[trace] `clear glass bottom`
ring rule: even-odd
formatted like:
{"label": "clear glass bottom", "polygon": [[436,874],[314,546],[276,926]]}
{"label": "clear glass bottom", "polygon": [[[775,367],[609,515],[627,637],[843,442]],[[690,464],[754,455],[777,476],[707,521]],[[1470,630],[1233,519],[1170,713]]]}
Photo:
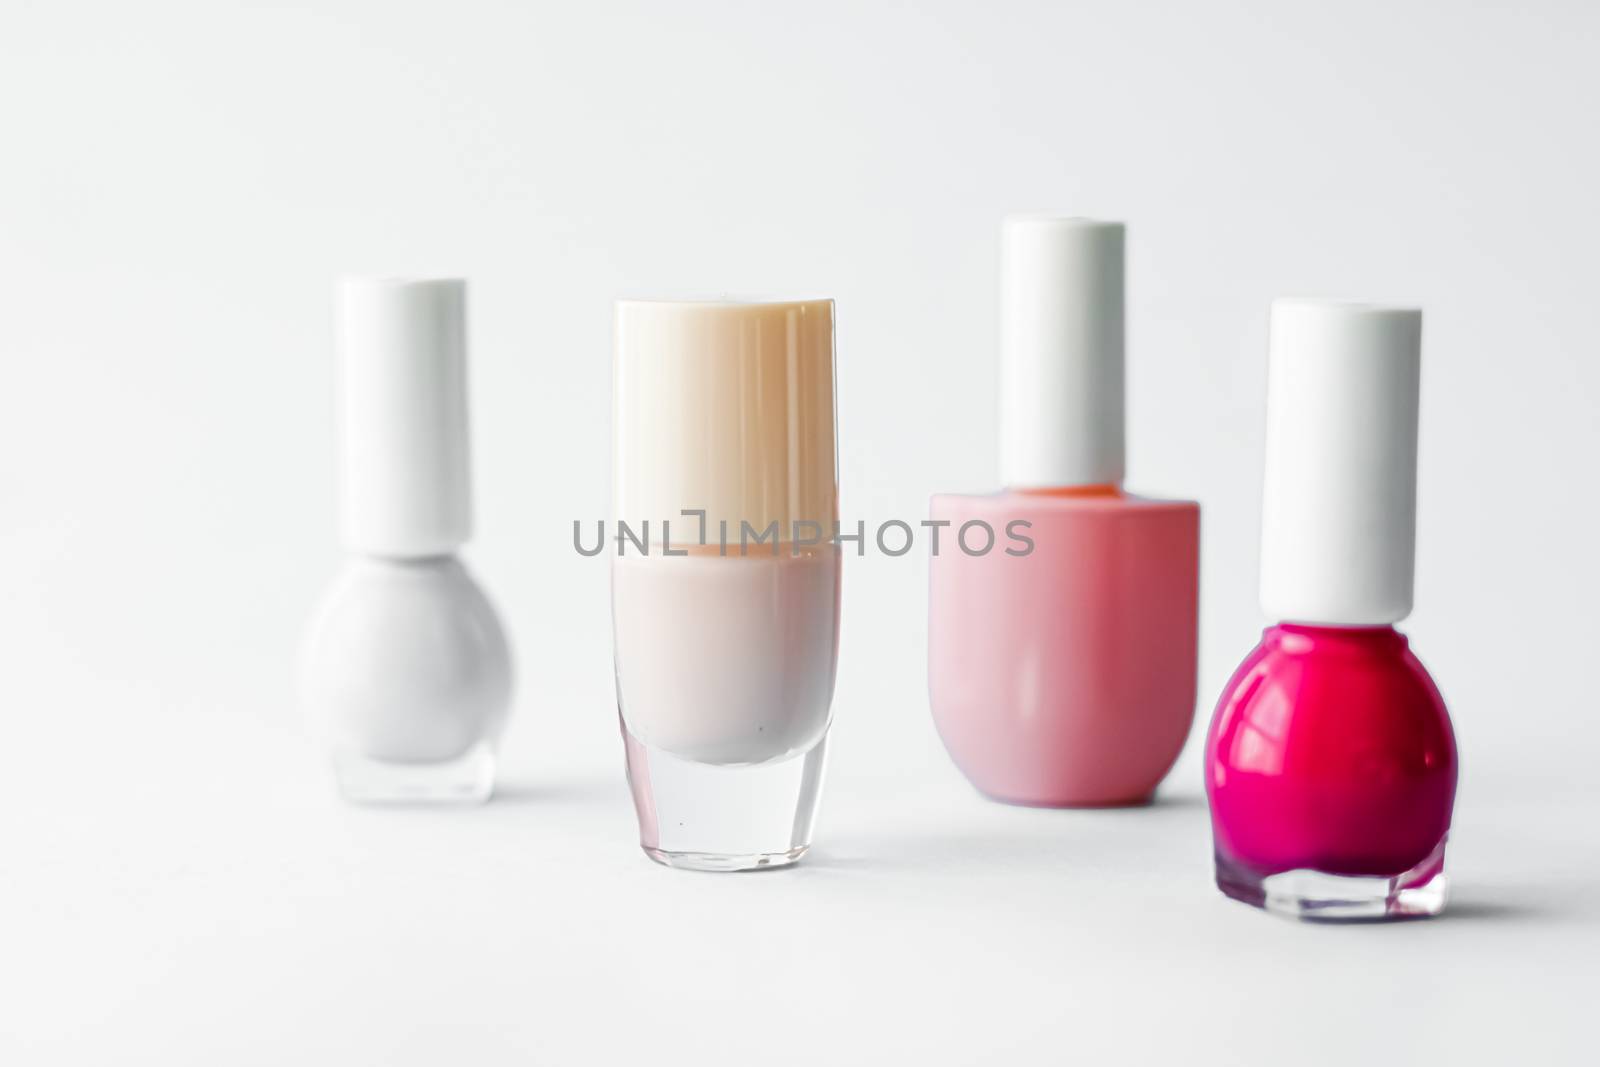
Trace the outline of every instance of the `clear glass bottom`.
{"label": "clear glass bottom", "polygon": [[343,796],[348,802],[364,804],[479,804],[488,800],[492,792],[495,774],[495,755],[489,742],[479,742],[457,759],[433,763],[405,763],[382,761],[351,752],[336,752],[333,758],[336,780]]}
{"label": "clear glass bottom", "polygon": [[1367,921],[1429,917],[1441,914],[1447,901],[1448,879],[1444,869],[1445,840],[1441,840],[1429,856],[1411,869],[1390,877],[1338,875],[1312,869],[1297,869],[1263,876],[1218,852],[1216,856],[1216,879],[1219,889],[1229,897],[1280,915],[1315,921]]}
{"label": "clear glass bottom", "polygon": [[797,862],[810,847],[825,763],[826,736],[807,752],[780,762],[750,766],[726,766],[691,762],[647,746],[630,734],[624,722],[627,773],[639,821],[641,847],[651,859],[668,866],[707,871],[738,871],[777,868]]}

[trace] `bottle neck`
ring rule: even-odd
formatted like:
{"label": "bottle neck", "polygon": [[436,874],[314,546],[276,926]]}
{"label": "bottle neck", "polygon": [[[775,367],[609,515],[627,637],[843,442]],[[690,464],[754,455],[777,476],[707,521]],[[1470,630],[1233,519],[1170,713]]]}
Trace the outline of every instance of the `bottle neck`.
{"label": "bottle neck", "polygon": [[1397,650],[1404,650],[1409,644],[1407,637],[1389,624],[1359,625],[1338,625],[1283,622],[1267,628],[1262,643],[1280,646],[1290,652],[1306,652],[1315,649],[1330,651],[1342,649],[1364,649],[1387,648]]}
{"label": "bottle neck", "polygon": [[1120,483],[1104,483],[1106,484],[1050,487],[1029,486],[1025,487],[1010,487],[1010,491],[1027,495],[1057,498],[1119,499],[1126,495]]}
{"label": "bottle neck", "polygon": [[455,552],[443,553],[421,556],[399,556],[381,555],[355,550],[347,550],[347,559],[351,565],[387,569],[398,571],[418,571],[450,567],[458,564],[459,558]]}

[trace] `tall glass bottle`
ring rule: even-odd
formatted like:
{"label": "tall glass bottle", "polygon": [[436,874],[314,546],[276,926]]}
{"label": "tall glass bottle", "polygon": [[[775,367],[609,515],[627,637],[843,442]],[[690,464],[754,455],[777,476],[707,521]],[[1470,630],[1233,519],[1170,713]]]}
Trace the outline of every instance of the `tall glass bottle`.
{"label": "tall glass bottle", "polygon": [[770,303],[621,301],[616,309],[613,418],[615,550],[612,583],[617,694],[628,772],[646,854],[665,865],[711,870],[738,870],[792,864],[809,848],[821,783],[838,644],[841,550],[833,538],[838,512],[834,417],[833,307],[830,300]]}

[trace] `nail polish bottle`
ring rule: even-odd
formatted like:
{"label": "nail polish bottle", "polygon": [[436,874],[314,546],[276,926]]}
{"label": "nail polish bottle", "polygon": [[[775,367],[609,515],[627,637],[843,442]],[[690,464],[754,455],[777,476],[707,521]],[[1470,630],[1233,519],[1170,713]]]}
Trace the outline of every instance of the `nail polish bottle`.
{"label": "nail polish bottle", "polygon": [[645,853],[663,865],[717,871],[778,867],[798,861],[809,848],[820,793],[838,646],[842,549],[833,538],[838,516],[831,300],[771,303],[623,301],[616,306],[613,429],[615,551],[611,565],[617,697],[628,773]]}
{"label": "nail polish bottle", "polygon": [[1217,885],[1230,897],[1277,912],[1305,918],[1362,920],[1437,914],[1445,904],[1444,853],[1456,786],[1457,756],[1451,722],[1437,687],[1394,625],[1412,610],[1421,317],[1418,310],[1283,299],[1271,311],[1260,594],[1267,616],[1279,620],[1237,670],[1219,699],[1207,741],[1206,777],[1213,827]]}
{"label": "nail polish bottle", "polygon": [[1000,374],[1002,491],[988,495],[939,495],[932,498],[929,671],[931,705],[937,729],[956,764],[981,793],[1008,803],[1054,807],[1132,805],[1146,802],[1175,762],[1193,722],[1196,682],[1199,510],[1195,502],[1152,499],[1124,492],[1124,226],[1074,218],[1008,218],[1003,227]]}
{"label": "nail polish bottle", "polygon": [[346,799],[356,802],[481,802],[492,792],[496,744],[507,717],[511,691],[511,657],[497,613],[456,553],[471,534],[464,281],[354,278],[341,283],[338,313],[342,371],[343,537],[349,560],[313,619],[300,659],[302,701],[330,751],[337,783]]}

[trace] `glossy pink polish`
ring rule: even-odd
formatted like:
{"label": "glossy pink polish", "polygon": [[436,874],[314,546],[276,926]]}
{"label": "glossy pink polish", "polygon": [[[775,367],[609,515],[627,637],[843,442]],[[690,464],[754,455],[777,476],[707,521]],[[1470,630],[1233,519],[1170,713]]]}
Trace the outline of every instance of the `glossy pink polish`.
{"label": "glossy pink polish", "polygon": [[1208,736],[1206,763],[1218,887],[1228,896],[1275,912],[1315,919],[1380,919],[1438,914],[1446,902],[1444,858],[1457,780],[1457,753],[1451,723],[1438,688],[1393,624],[1410,613],[1413,582],[1420,313],[1410,310],[1282,300],[1274,306],[1268,392],[1267,470],[1263,496],[1262,601],[1268,613],[1290,621],[1269,628],[1222,693]]}
{"label": "glossy pink polish", "polygon": [[954,762],[979,791],[1003,802],[1039,806],[1109,806],[1146,803],[1177,758],[1193,724],[1195,702],[1199,508],[1193,501],[1155,500],[1123,492],[1124,442],[1123,226],[1080,219],[1013,218],[1004,229],[1001,367],[1003,492],[984,495],[938,495],[931,502],[932,519],[944,535],[933,551],[930,576],[929,685],[934,722]]}

